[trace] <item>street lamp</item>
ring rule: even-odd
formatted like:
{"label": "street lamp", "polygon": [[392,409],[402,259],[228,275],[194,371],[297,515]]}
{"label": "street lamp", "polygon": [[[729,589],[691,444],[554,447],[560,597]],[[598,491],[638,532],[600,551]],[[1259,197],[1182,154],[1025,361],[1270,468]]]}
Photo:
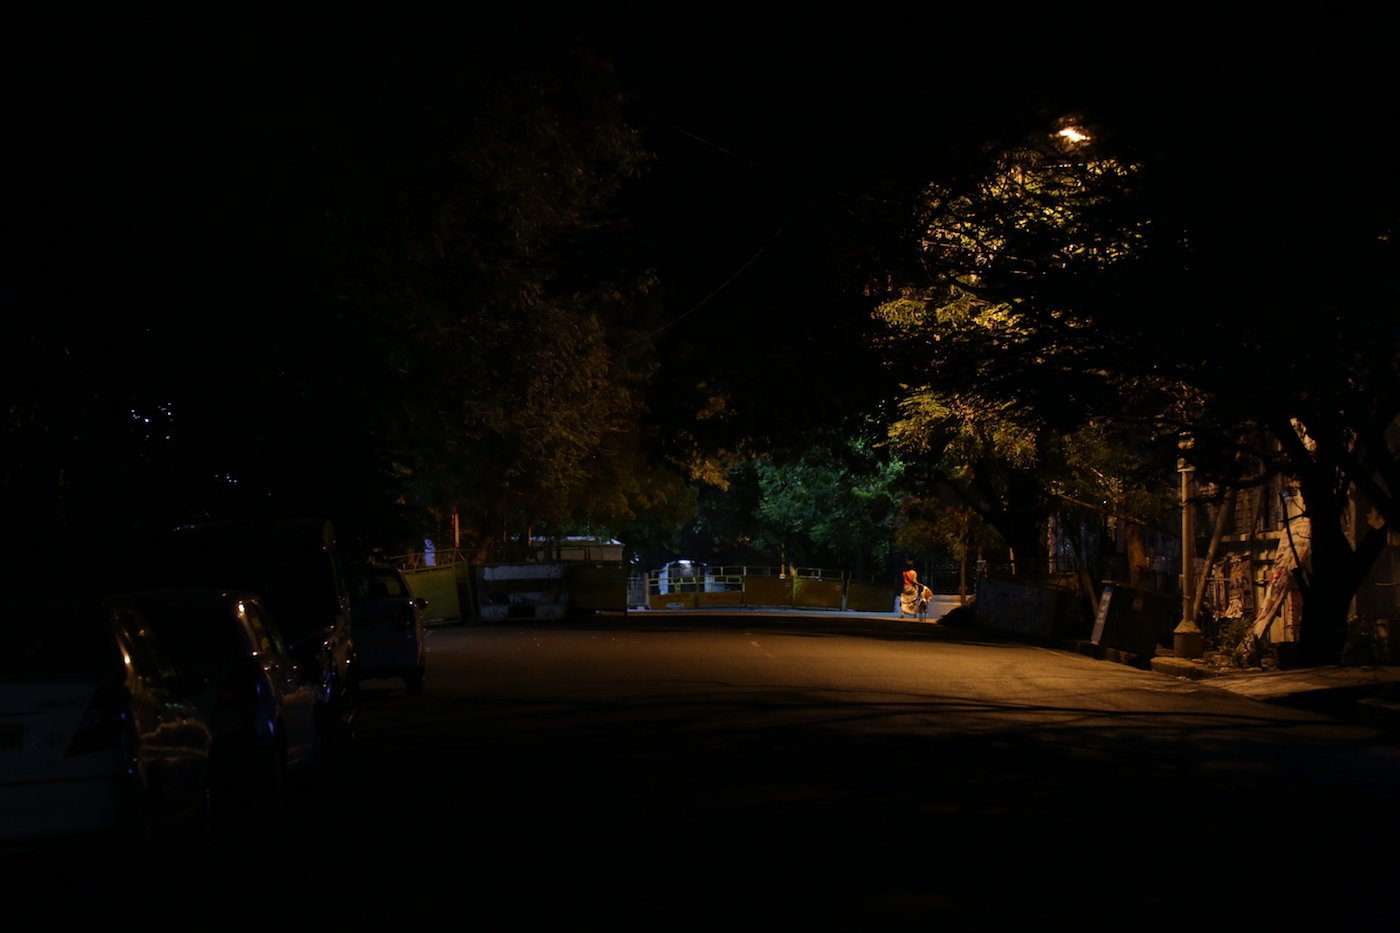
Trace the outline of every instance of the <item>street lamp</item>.
{"label": "street lamp", "polygon": [[1194,439],[1188,434],[1183,434],[1178,441],[1179,452],[1178,470],[1180,474],[1181,522],[1181,574],[1182,618],[1173,632],[1173,655],[1178,658],[1197,659],[1203,656],[1203,634],[1195,621],[1193,593],[1194,543],[1193,510],[1190,503],[1192,478],[1195,467],[1189,463],[1186,453],[1194,446]]}

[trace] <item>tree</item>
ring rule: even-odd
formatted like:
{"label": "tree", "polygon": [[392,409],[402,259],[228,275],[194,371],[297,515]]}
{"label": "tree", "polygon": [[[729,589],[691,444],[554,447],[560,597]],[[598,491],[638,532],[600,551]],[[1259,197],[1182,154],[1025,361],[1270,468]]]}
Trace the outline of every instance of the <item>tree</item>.
{"label": "tree", "polygon": [[[1175,100],[1158,109],[1111,101],[1100,112],[1147,167],[1140,202],[1160,231],[1134,277],[1123,284],[1123,303],[1142,315],[1172,325],[1150,334],[1123,328],[1122,367],[1184,389],[1164,428],[1192,433],[1201,471],[1235,487],[1282,474],[1298,481],[1313,539],[1302,587],[1301,653],[1309,663],[1335,662],[1346,639],[1348,606],[1395,523],[1397,466],[1394,430],[1400,413],[1400,261],[1394,236],[1400,213],[1400,192],[1386,154],[1398,129],[1393,84],[1364,24],[1339,19],[1309,24],[1308,46],[1337,52],[1296,57],[1297,42],[1260,44],[1252,55],[1211,76],[1210,93],[1188,110]],[[1353,528],[1352,501],[1371,517]],[[1240,438],[1264,438],[1240,455]],[[1287,126],[1307,127],[1306,132],[1284,133]]]}
{"label": "tree", "polygon": [[627,231],[607,205],[639,169],[644,155],[622,118],[607,63],[570,44],[543,41],[523,57],[518,47],[482,47],[454,31],[444,44],[373,46],[389,67],[360,77],[363,93],[339,104],[344,119],[330,126],[322,151],[324,197],[317,200],[323,302],[368,365],[382,364],[363,399],[383,455],[405,466],[404,495],[428,512],[457,511],[465,547],[480,558],[542,526],[624,520],[662,496],[638,420],[653,365],[640,321],[649,274],[629,264],[623,248]]}
{"label": "tree", "polygon": [[[1316,536],[1303,595],[1304,656],[1315,662],[1335,659],[1345,638],[1347,605],[1394,523],[1396,463],[1392,431],[1399,413],[1395,220],[1400,217],[1392,175],[1373,160],[1394,121],[1394,107],[1378,103],[1368,123],[1340,113],[1317,91],[1366,72],[1351,61],[1335,74],[1303,69],[1286,86],[1298,93],[1261,98],[1250,106],[1282,124],[1308,125],[1316,131],[1283,146],[1238,120],[1238,88],[1227,82],[1212,88],[1212,106],[1191,111],[1191,137],[1182,132],[1184,115],[1102,97],[1093,120],[1080,117],[1057,128],[1088,131],[1081,139],[1047,133],[1029,145],[993,149],[980,171],[930,187],[918,236],[926,274],[885,317],[929,336],[926,344],[898,351],[901,361],[919,352],[935,388],[960,389],[997,412],[1010,405],[1039,432],[1097,424],[1158,459],[1182,433],[1197,439],[1191,455],[1205,476],[1239,487],[1282,471],[1298,480]],[[1358,494],[1373,511],[1373,521],[1352,539],[1347,534],[1348,503]],[[1252,427],[1266,427],[1270,442],[1239,457],[1239,439],[1255,436]]]}
{"label": "tree", "polygon": [[[466,522],[467,544],[482,553],[535,525],[627,521],[644,512],[675,513],[687,492],[643,415],[654,370],[652,283],[615,201],[647,159],[624,116],[612,67],[560,29],[527,29],[492,16],[427,13],[369,21],[287,21],[285,30],[247,35],[234,26],[200,46],[79,22],[69,40],[78,70],[52,69],[54,85],[32,90],[55,107],[28,135],[37,183],[21,215],[34,221],[36,268],[18,289],[32,328],[25,360],[53,354],[64,369],[15,376],[13,432],[80,439],[66,445],[29,443],[23,455],[54,454],[10,473],[18,489],[69,486],[67,513],[111,516],[114,525],[261,511],[316,511],[379,545],[409,545],[452,509]],[[103,307],[86,333],[42,312],[44,294],[68,308]],[[140,488],[101,479],[95,450],[131,466]],[[70,264],[82,271],[59,296],[44,279]],[[81,224],[54,215],[53,200],[92,215]],[[26,518],[51,526],[60,513],[50,503]],[[108,158],[97,169],[75,164],[100,149]],[[104,85],[83,86],[85,68],[104,73]],[[69,176],[93,187],[57,192]],[[51,377],[59,392],[37,391]]]}
{"label": "tree", "polygon": [[1077,125],[1066,122],[1053,132],[989,154],[980,174],[927,186],[918,219],[919,278],[901,287],[875,311],[886,332],[878,340],[907,382],[890,434],[892,444],[924,463],[923,475],[1000,533],[1016,563],[1041,571],[1049,519],[1067,500],[1121,504],[1160,454],[1153,437],[1153,417],[1168,396],[1115,366],[1113,338],[1102,339],[1116,309],[1109,299],[1119,268],[1145,246],[1150,221],[1124,208],[1139,171],[1133,162],[1092,152]]}
{"label": "tree", "polygon": [[899,460],[859,436],[811,446],[796,459],[785,462],[763,457],[754,461],[761,498],[755,515],[778,534],[777,544],[792,562],[824,565],[833,564],[859,574],[889,567],[894,543],[892,520],[896,507],[895,489],[904,466]]}

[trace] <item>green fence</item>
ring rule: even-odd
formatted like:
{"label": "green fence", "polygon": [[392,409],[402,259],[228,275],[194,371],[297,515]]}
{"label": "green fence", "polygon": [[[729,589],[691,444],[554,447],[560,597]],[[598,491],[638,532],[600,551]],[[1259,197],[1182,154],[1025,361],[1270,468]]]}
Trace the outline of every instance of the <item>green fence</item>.
{"label": "green fence", "polygon": [[[622,561],[565,561],[563,587],[568,613],[625,612],[630,608],[677,609],[738,608],[804,608],[879,613],[896,612],[898,589],[894,586],[859,580],[841,572],[817,568],[782,568],[762,566],[709,567],[692,577],[660,579],[657,573],[630,576]],[[480,568],[461,560],[442,566],[410,566],[403,568],[413,595],[428,599],[425,620],[439,624],[481,618]]]}

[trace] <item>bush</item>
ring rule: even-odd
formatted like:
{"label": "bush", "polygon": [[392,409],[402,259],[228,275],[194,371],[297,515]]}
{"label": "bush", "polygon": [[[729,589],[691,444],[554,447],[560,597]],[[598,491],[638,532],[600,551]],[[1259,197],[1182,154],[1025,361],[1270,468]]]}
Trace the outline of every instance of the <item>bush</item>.
{"label": "bush", "polygon": [[1387,622],[1366,617],[1353,617],[1348,620],[1346,640],[1342,650],[1341,661],[1342,666],[1371,666],[1391,663],[1392,657],[1389,643]]}
{"label": "bush", "polygon": [[1221,654],[1232,655],[1247,639],[1252,637],[1252,620],[1242,617],[1236,618],[1223,618],[1219,620],[1215,638],[1215,647]]}

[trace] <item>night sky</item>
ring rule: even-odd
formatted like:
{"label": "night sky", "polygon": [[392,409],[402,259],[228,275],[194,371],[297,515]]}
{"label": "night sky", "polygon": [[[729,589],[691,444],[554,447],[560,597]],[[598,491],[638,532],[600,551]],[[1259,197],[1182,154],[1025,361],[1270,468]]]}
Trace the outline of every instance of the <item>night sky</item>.
{"label": "night sky", "polygon": [[[742,5],[642,9],[515,6],[504,12],[358,14],[103,12],[79,14],[19,3],[3,13],[8,251],[2,303],[23,359],[10,369],[41,390],[70,349],[81,344],[94,365],[61,377],[98,397],[105,374],[138,374],[152,322],[190,337],[192,377],[209,369],[198,353],[224,354],[248,326],[201,310],[238,294],[251,315],[275,306],[258,289],[276,284],[258,259],[286,228],[273,210],[259,217],[243,208],[288,172],[310,127],[356,93],[367,63],[383,69],[391,57],[489,56],[504,69],[528,70],[566,44],[583,44],[614,61],[630,116],[655,160],[627,198],[659,263],[674,331],[758,338],[800,355],[819,350],[823,329],[861,314],[860,269],[832,264],[825,250],[832,237],[861,235],[856,216],[902,225],[920,183],[961,166],[982,140],[1043,128],[1053,118],[1083,108],[1138,127],[1181,127],[1183,166],[1223,201],[1248,184],[1252,196],[1331,203],[1394,184],[1396,103],[1388,26],[1365,15],[1297,15],[1286,20],[1186,6],[1077,8],[920,10],[864,4],[779,13]],[[713,366],[741,365],[718,351]],[[274,340],[281,318],[262,322]]]}
{"label": "night sky", "polygon": [[917,12],[864,4],[784,13],[741,5],[654,9],[517,6],[494,14],[422,12],[329,17],[290,13],[266,17],[127,12],[61,13],[22,4],[6,12],[7,214],[20,246],[10,278],[37,272],[49,299],[62,303],[64,290],[151,287],[146,270],[165,245],[166,222],[219,223],[190,210],[202,185],[247,175],[246,152],[266,161],[276,155],[238,145],[241,136],[281,132],[302,117],[291,104],[351,89],[357,60],[392,42],[412,56],[469,55],[484,45],[520,69],[564,40],[592,45],[617,63],[619,81],[632,97],[631,116],[656,158],[647,196],[666,208],[668,245],[696,302],[741,272],[754,278],[811,224],[806,212],[837,209],[844,196],[907,198],[910,186],[953,164],[983,134],[1044,120],[1080,106],[1095,106],[1140,119],[1195,121],[1212,129],[1207,146],[1289,147],[1301,129],[1281,122],[1324,101],[1340,120],[1369,120],[1392,99],[1379,23],[1336,17],[1259,18],[1250,14],[1194,11],[1188,6],[1136,7],[1130,20],[1117,7]]}

